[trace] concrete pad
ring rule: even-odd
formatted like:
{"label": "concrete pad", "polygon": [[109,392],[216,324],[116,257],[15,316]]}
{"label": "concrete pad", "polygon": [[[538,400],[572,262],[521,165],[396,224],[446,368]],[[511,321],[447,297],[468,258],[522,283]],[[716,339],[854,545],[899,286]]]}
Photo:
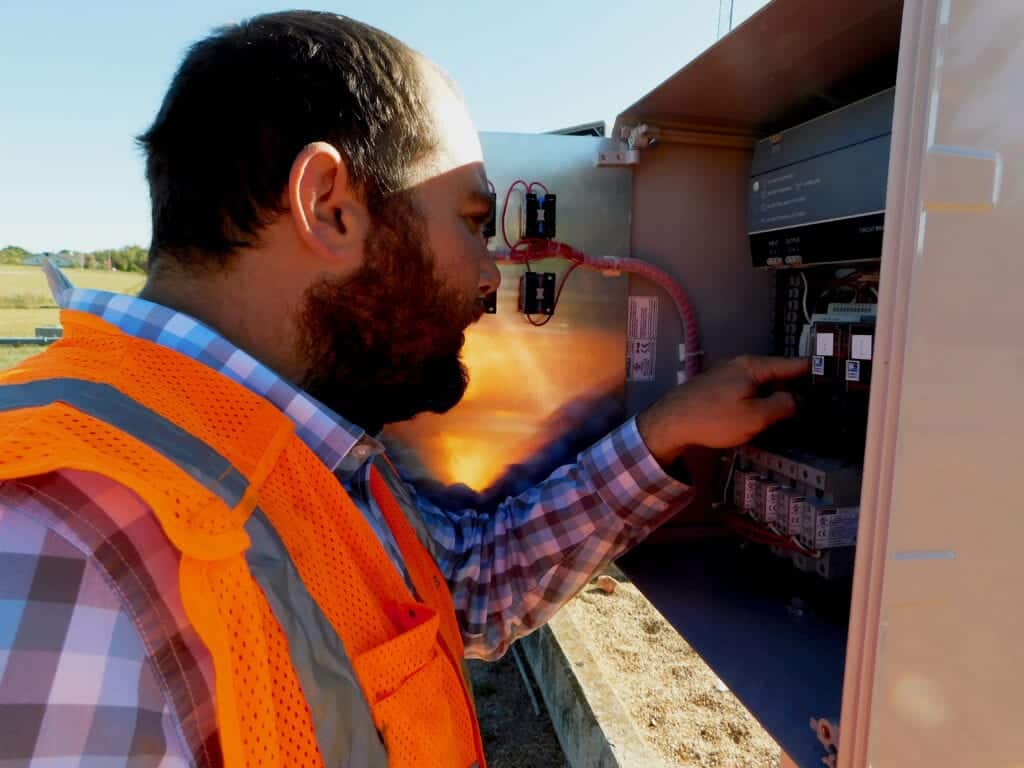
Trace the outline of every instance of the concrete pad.
{"label": "concrete pad", "polygon": [[559,612],[545,627],[519,641],[541,691],[550,717],[567,760],[573,768],[644,768],[663,764],[638,733],[628,712],[615,693],[612,682],[605,678],[579,630],[567,612]]}

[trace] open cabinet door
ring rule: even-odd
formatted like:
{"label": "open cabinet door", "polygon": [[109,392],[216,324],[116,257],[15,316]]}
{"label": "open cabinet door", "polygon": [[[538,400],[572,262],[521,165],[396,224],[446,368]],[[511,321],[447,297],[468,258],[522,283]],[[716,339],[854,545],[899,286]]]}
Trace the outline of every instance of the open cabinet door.
{"label": "open cabinet door", "polygon": [[1024,668],[1019,661],[1024,609],[1021,587],[1022,499],[1018,481],[1024,449],[1024,304],[1019,297],[1024,281],[1024,109],[1021,98],[1024,64],[1024,10],[1018,0],[906,0],[890,173],[879,327],[887,329],[875,375],[843,703],[840,768],[1017,766],[1023,764],[1020,729],[1024,716]]}

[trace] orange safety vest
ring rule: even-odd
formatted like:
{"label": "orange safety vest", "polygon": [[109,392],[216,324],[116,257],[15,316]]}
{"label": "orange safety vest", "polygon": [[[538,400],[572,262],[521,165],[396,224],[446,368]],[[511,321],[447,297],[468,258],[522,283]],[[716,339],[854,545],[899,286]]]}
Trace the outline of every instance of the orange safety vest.
{"label": "orange safety vest", "polygon": [[[370,487],[396,540],[419,600],[415,599],[369,525],[335,477],[295,434],[292,422],[274,406],[236,382],[177,352],[127,335],[96,316],[64,310],[65,337],[42,354],[0,374],[0,383],[18,406],[0,412],[0,480],[20,478],[65,468],[100,473],[135,491],[154,512],[171,543],[180,551],[179,587],[188,618],[211,653],[216,679],[216,713],[226,765],[322,765],[310,714],[289,655],[287,639],[243,557],[250,541],[243,527],[257,504],[282,540],[306,588],[343,643],[393,766],[464,768],[485,763],[470,691],[460,669],[463,647],[449,591],[435,563],[414,532],[381,476],[373,470]],[[223,460],[217,472],[192,468],[193,457],[179,454],[190,441],[207,445]],[[148,424],[145,442],[131,433]]]}

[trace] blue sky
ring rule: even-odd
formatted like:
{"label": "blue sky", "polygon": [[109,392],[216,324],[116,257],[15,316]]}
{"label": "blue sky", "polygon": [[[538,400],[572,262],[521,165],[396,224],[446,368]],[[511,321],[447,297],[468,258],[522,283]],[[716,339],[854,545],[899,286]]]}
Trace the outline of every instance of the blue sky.
{"label": "blue sky", "polygon": [[[0,0],[0,245],[15,244],[33,250],[88,250],[149,242],[148,203],[141,159],[132,138],[146,128],[186,47],[219,24],[296,5],[250,0],[178,0],[174,3],[145,0]],[[609,120],[713,43],[716,37],[719,0],[647,0],[630,4],[608,0],[547,0],[533,3],[484,0],[352,0],[324,3],[305,1],[297,5],[350,15],[390,32],[442,64],[460,84],[480,130],[538,132],[601,119]],[[734,19],[736,25],[764,4],[764,0],[735,0]]]}

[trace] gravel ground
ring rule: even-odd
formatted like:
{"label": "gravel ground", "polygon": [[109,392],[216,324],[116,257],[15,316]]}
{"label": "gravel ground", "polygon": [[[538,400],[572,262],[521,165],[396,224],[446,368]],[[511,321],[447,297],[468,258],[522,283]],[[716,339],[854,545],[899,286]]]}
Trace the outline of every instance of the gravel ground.
{"label": "gravel ground", "polygon": [[[585,636],[606,680],[613,681],[615,692],[632,716],[638,732],[654,749],[667,768],[779,768],[780,748],[686,642],[616,568],[606,572],[620,581],[612,594],[590,586],[564,608]],[[495,664],[471,662],[471,671],[487,756],[491,768],[568,768],[538,691],[536,695],[542,709],[541,717],[535,716],[525,686],[510,654]]]}
{"label": "gravel ground", "polygon": [[777,768],[780,763],[780,748],[688,644],[622,574],[614,567],[607,572],[621,581],[611,595],[592,587],[585,590],[565,607],[590,646],[607,680],[614,681],[615,691],[632,716],[638,731],[664,760],[663,765],[672,768]]}
{"label": "gravel ground", "polygon": [[535,716],[527,689],[510,653],[497,662],[490,663],[470,661],[470,671],[486,755],[489,768],[569,768],[547,714],[539,691],[534,691],[542,713]]}

